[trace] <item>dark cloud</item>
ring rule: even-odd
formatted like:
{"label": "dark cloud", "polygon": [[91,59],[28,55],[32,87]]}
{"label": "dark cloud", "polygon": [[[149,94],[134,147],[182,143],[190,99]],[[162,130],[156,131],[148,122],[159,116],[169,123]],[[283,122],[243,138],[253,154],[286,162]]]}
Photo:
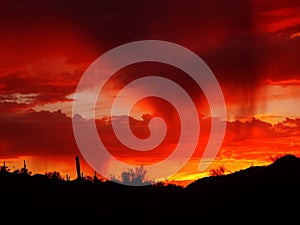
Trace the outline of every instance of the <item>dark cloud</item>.
{"label": "dark cloud", "polygon": [[[33,74],[27,70],[12,73],[4,74],[0,75],[1,86],[0,87],[0,100],[5,101],[16,101],[15,95],[32,95],[31,101],[29,102],[30,106],[35,106],[35,105],[48,103],[70,101],[70,97],[69,99],[68,96],[74,93],[79,79],[82,73],[77,71],[69,72],[64,72],[52,73],[47,71],[47,70],[34,73]],[[22,97],[20,97],[21,102],[22,101]]]}
{"label": "dark cloud", "polygon": [[18,113],[8,114],[0,120],[1,126],[0,132],[1,146],[0,152],[1,156],[9,157],[24,156],[43,156],[50,155],[54,156],[71,155],[77,154],[77,148],[72,131],[72,128],[70,120],[66,115],[58,111],[52,113],[45,111],[39,112],[29,111],[25,113]]}
{"label": "dark cloud", "polygon": [[[288,79],[299,79],[298,55],[300,51],[298,38],[290,38],[291,34],[299,31],[297,24],[289,25],[281,25],[281,34],[282,29],[290,35],[283,36],[263,30],[258,31],[256,27],[263,27],[274,21],[280,23],[276,15],[268,12],[275,10],[288,8],[290,13],[294,11],[289,9],[299,7],[298,1],[273,1],[271,5],[265,1],[241,1],[237,0],[223,1],[218,0],[192,1],[187,2],[181,1],[98,1],[94,0],[73,2],[69,0],[57,1],[42,1],[30,0],[28,1],[1,1],[0,8],[0,24],[1,30],[0,45],[1,51],[0,56],[1,68],[7,69],[6,76],[1,76],[1,88],[7,92],[19,91],[29,93],[39,93],[38,101],[51,102],[65,100],[67,95],[74,92],[74,88],[86,66],[104,52],[119,45],[132,41],[147,39],[159,39],[174,42],[189,48],[202,57],[212,70],[221,84],[227,102],[240,105],[242,114],[251,115],[255,108],[255,94],[260,85],[267,80],[278,81]],[[64,57],[64,65],[84,65],[82,70],[76,73],[57,67],[55,72],[48,73],[44,71],[33,78],[27,70],[19,77],[18,70],[34,65],[39,58]],[[53,64],[45,64],[44,67],[51,67]],[[261,13],[268,15],[267,20]],[[291,15],[297,18],[296,14]]]}
{"label": "dark cloud", "polygon": [[232,142],[248,140],[254,139],[259,140],[271,138],[295,137],[300,135],[300,118],[291,119],[293,118],[288,118],[275,124],[271,124],[252,117],[252,120],[243,122],[238,120],[231,122],[227,122],[227,128],[225,140],[227,144],[227,142]]}
{"label": "dark cloud", "polygon": [[21,53],[51,54],[55,50],[67,54],[72,59],[74,52],[65,47],[70,45],[78,49],[72,42],[82,37],[83,45],[88,49],[79,53],[84,55],[93,49],[97,55],[118,45],[132,41],[151,38],[173,41],[190,47],[194,46],[194,50],[200,49],[209,43],[204,43],[200,40],[213,40],[217,30],[222,31],[222,35],[226,34],[231,36],[233,31],[248,29],[251,25],[251,4],[249,0],[241,2],[237,0],[225,1],[189,1],[188,3],[180,1],[110,1],[101,2],[93,0],[83,2],[65,1],[32,1],[6,1],[0,6],[1,12],[0,18],[3,34],[2,38],[6,40],[12,50],[16,50],[13,54],[17,52]]}
{"label": "dark cloud", "polygon": [[[31,156],[35,156],[72,157],[77,154],[80,154],[73,134],[71,118],[58,110],[54,112],[40,111],[42,112],[28,111],[24,113],[10,113],[5,115],[1,114],[0,121],[0,156],[4,157]],[[130,160],[135,159],[137,164],[141,162],[147,163],[164,158],[174,150],[180,134],[180,124],[178,124],[178,117],[169,118],[162,112],[161,117],[167,122],[168,132],[166,137],[160,146],[148,152],[137,152],[123,146],[117,138],[111,126],[111,121],[107,118],[103,118],[97,121],[97,126],[100,138],[109,151],[116,157],[122,160]],[[229,144],[249,140],[261,140],[282,138],[299,137],[300,133],[300,118],[288,118],[274,125],[254,118],[250,121],[239,121],[227,122],[227,128],[223,146],[225,147]],[[147,138],[149,134],[148,124],[153,115],[144,115],[141,120],[130,118],[131,129],[136,136],[140,138]],[[199,140],[199,146],[194,156],[199,158],[205,148],[210,131],[210,118],[202,118],[200,121],[202,133]],[[114,117],[117,123],[122,124],[126,118],[124,117]]]}

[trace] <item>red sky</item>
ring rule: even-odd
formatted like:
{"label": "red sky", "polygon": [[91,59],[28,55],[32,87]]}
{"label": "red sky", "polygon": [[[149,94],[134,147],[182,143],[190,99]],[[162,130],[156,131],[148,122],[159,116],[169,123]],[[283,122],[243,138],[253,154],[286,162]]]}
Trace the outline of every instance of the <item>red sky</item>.
{"label": "red sky", "polygon": [[[223,91],[227,109],[227,128],[223,145],[211,168],[223,165],[231,171],[242,169],[254,164],[259,165],[270,163],[269,157],[285,153],[300,155],[300,87],[300,68],[299,63],[300,41],[300,4],[298,0],[252,1],[232,0],[228,1],[214,0],[192,1],[130,1],[91,1],[77,2],[65,0],[59,1],[1,1],[0,10],[0,159],[5,160],[10,168],[19,168],[25,158],[31,171],[43,173],[50,170],[58,170],[64,175],[68,173],[75,179],[74,156],[80,153],[76,144],[72,128],[72,100],[78,83],[84,72],[95,59],[108,50],[129,42],[150,39],[162,40],[176,43],[193,51],[205,61],[217,78]],[[157,99],[148,99],[140,103],[132,113],[132,131],[141,139],[150,134],[147,128],[149,119],[154,116],[160,116],[165,119],[170,131],[161,146],[147,154],[143,152],[124,153],[124,147],[116,140],[106,116],[115,94],[133,79],[159,73],[181,85],[192,97],[196,103],[199,115],[203,116],[200,121],[202,131],[198,148],[187,165],[175,175],[174,179],[194,179],[208,173],[199,173],[198,164],[209,133],[209,110],[204,95],[185,74],[175,68],[169,66],[146,63],[125,68],[111,78],[104,92],[106,99],[97,111],[98,129],[104,142],[116,156],[124,160],[135,161],[135,164],[159,161],[171,152],[178,139],[179,130],[176,111],[168,104]],[[92,175],[94,170],[82,160],[84,173]],[[121,123],[124,118],[121,112],[114,118]],[[139,93],[138,87],[129,91],[132,96]]]}

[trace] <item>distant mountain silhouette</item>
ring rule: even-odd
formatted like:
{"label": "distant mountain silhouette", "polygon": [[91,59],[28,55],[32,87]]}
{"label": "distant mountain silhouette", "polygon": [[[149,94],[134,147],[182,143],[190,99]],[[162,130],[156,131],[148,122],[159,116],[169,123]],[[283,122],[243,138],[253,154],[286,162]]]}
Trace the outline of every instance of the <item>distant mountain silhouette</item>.
{"label": "distant mountain silhouette", "polygon": [[300,224],[299,208],[300,202],[300,158],[293,155],[287,155],[279,158],[268,166],[254,166],[230,174],[203,178],[193,182],[184,188],[180,186],[172,185],[155,184],[147,186],[126,186],[114,182],[89,179],[64,180],[56,173],[51,173],[47,176],[42,174],[14,173],[6,170],[0,171],[0,201],[1,208],[0,215],[1,219],[7,217],[15,221],[36,223],[64,221],[68,223],[81,221],[85,224],[99,222],[106,224],[124,223],[139,224],[237,224]]}

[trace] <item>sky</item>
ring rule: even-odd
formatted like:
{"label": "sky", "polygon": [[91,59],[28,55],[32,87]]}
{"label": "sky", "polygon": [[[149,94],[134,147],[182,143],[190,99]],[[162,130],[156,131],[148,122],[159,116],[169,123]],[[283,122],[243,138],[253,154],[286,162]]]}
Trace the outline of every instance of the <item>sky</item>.
{"label": "sky", "polygon": [[[90,65],[101,55],[116,47],[135,41],[148,40],[160,40],[174,43],[189,49],[200,57],[209,67],[215,76],[222,90],[226,105],[226,118],[220,118],[216,115],[212,116],[205,94],[186,73],[176,67],[156,62],[142,62],[122,68],[108,79],[97,102],[95,117],[98,134],[108,151],[118,159],[136,165],[148,165],[160,161],[171,154],[180,138],[180,116],[174,106],[164,99],[152,97],[143,99],[135,104],[129,115],[125,114],[126,105],[146,90],[146,85],[137,83],[127,88],[127,92],[119,92],[138,78],[156,75],[169,79],[181,86],[183,91],[189,94],[195,105],[200,125],[200,133],[196,143],[189,139],[186,147],[190,144],[197,146],[185,166],[167,179],[172,180],[191,181],[209,174],[209,169],[221,166],[232,172],[254,165],[265,165],[271,163],[271,157],[290,153],[300,156],[300,68],[299,63],[300,41],[300,3],[296,0],[247,0],[243,1],[235,0],[223,1],[219,0],[183,1],[72,1],[2,0],[0,6],[0,157],[11,170],[21,168],[24,159],[32,173],[44,173],[48,171],[60,171],[63,176],[76,177],[74,156],[80,154],[83,174],[93,176],[94,169],[85,159],[77,144],[72,125],[73,116],[72,111],[77,86]],[[137,138],[146,139],[150,136],[149,123],[155,117],[161,117],[165,122],[165,137],[161,143],[150,151],[136,151],[127,147],[119,140],[111,124],[121,125],[129,120],[131,130]],[[226,124],[225,136],[218,154],[205,171],[199,171],[199,163],[207,143],[212,121],[218,124]],[[150,90],[160,95],[165,93],[159,82],[149,81]],[[110,111],[116,96],[121,93],[120,105],[111,116]],[[85,123],[94,117],[88,113],[79,118]],[[189,110],[185,100],[178,98],[179,105],[184,109]],[[174,168],[181,159],[175,159],[167,165]],[[153,126],[155,131],[161,131],[161,122]],[[184,116],[185,121],[189,124],[195,122],[188,116]],[[105,168],[110,167],[108,163],[98,166]],[[189,136],[193,136],[194,132],[186,131]]]}

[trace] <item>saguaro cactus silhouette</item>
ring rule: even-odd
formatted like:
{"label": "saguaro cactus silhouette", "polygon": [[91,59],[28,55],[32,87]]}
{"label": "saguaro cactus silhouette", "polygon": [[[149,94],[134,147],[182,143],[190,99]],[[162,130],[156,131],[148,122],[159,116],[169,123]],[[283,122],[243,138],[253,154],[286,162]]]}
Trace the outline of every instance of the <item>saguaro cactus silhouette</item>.
{"label": "saguaro cactus silhouette", "polygon": [[21,173],[23,174],[27,174],[25,175],[29,174],[29,172],[26,165],[26,161],[24,159],[23,164],[23,168],[21,168]]}
{"label": "saguaro cactus silhouette", "polygon": [[77,175],[77,179],[81,179],[80,164],[79,156],[77,154],[75,157],[76,167]]}
{"label": "saguaro cactus silhouette", "polygon": [[3,161],[3,166],[0,166],[0,172],[8,172],[9,170],[5,163],[5,161]]}

